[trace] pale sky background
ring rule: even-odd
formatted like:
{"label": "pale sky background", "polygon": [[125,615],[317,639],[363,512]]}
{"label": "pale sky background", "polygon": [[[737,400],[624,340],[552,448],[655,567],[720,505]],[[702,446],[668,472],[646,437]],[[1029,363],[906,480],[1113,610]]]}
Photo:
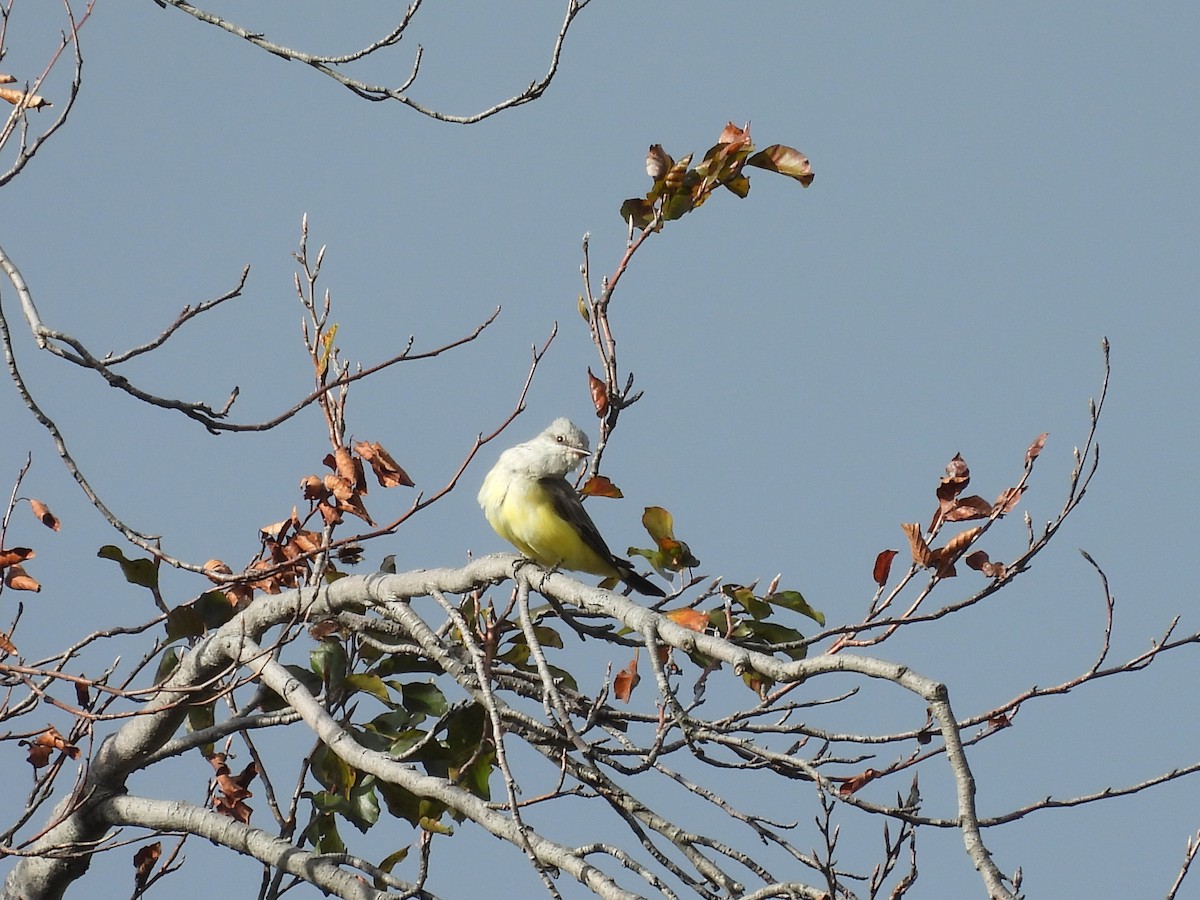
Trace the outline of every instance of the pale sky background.
{"label": "pale sky background", "polygon": [[[646,191],[645,147],[659,141],[676,157],[709,148],[727,120],[750,122],[756,144],[792,144],[812,159],[813,187],[754,171],[747,200],[725,193],[648,241],[625,275],[612,306],[621,362],[647,394],[623,419],[605,466],[629,499],[592,508],[614,548],[638,542],[641,507],[665,505],[707,573],[741,583],[778,574],[836,623],[860,618],[872,594],[871,564],[879,549],[904,547],[901,521],[929,522],[941,468],[958,451],[972,467],[972,489],[990,498],[1018,478],[1026,446],[1043,430],[1051,433],[1023,505],[1038,527],[1057,512],[1102,374],[1101,336],[1112,342],[1113,381],[1100,432],[1101,469],[1082,507],[1026,575],[982,606],[887,642],[878,653],[948,683],[960,718],[1083,671],[1095,657],[1103,623],[1102,592],[1079,547],[1105,567],[1118,602],[1112,663],[1142,651],[1180,614],[1179,634],[1200,629],[1190,568],[1197,548],[1198,342],[1200,10],[1191,4],[1009,4],[647,3],[594,0],[568,37],[559,76],[543,99],[470,128],[438,124],[394,104],[364,102],[325,79],[152,2],[101,3],[82,33],[86,86],[69,123],[2,194],[0,240],[31,286],[44,319],[103,353],[153,338],[183,306],[226,292],[250,263],[246,295],[192,325],[125,373],[156,393],[220,404],[236,383],[239,421],[267,419],[310,390],[291,281],[301,215],[308,213],[312,246],[329,245],[321,283],[332,292],[343,356],[365,364],[461,337],[500,305],[503,315],[474,345],[431,362],[398,367],[353,389],[349,415],[355,438],[381,441],[426,491],[444,484],[478,432],[492,430],[514,404],[534,345],[561,326],[505,447],[566,414],[596,435],[584,370],[596,361],[575,306],[582,234],[591,232],[593,273],[612,272],[624,247],[621,201]],[[34,350],[25,330],[18,361],[95,486],[130,525],[166,536],[167,551],[190,560],[248,561],[259,525],[285,518],[328,446],[315,408],[267,437],[212,436],[179,415],[146,408]],[[1139,781],[1197,759],[1196,651],[1179,650],[1146,670],[1026,706],[1011,729],[971,749],[981,815]],[[1200,780],[1192,777],[1128,798],[1071,811],[1042,812],[984,835],[1002,871],[1022,867],[1029,897],[1163,896],[1200,821]],[[40,596],[3,595],[5,621],[18,598],[28,605],[17,643],[32,658],[104,624],[142,622],[151,606],[94,552],[116,538],[86,503],[11,388],[0,389],[0,483],[11,482],[29,450],[35,463],[22,492],[46,500],[65,522],[55,536],[18,517],[8,543],[35,545]],[[398,84],[419,41],[426,53],[413,98],[451,113],[470,113],[506,98],[543,74],[564,4],[428,2],[402,46],[358,74]],[[486,449],[452,495],[368,550],[364,572],[393,552],[401,569],[448,565],[500,548],[473,499],[498,447]],[[214,3],[279,43],[344,53],[381,34],[402,8],[395,3]],[[460,827],[463,849],[441,845],[430,888],[448,897],[480,896],[481,871],[514,896],[539,890],[525,861]],[[916,898],[983,895],[957,833],[922,831]],[[27,79],[41,70],[63,27],[56,3],[17,3],[1,70]],[[872,690],[848,716],[853,726],[898,730],[920,724],[925,710],[898,690]],[[800,821],[795,843],[815,847],[813,790],[792,782],[736,802]],[[191,868],[162,886],[158,897],[198,897],[213,860],[195,841]],[[1024,542],[1019,515],[986,537],[992,558],[1012,558]],[[199,799],[207,773],[191,758],[174,785],[134,784]],[[848,867],[868,869],[879,835],[874,824],[842,854]],[[983,576],[968,571],[935,593],[945,602],[976,590]],[[117,853],[97,867],[126,893],[129,857]],[[934,765],[924,811],[952,814]],[[403,510],[410,494],[370,495],[378,519]],[[224,858],[220,869],[254,890],[254,866]],[[204,590],[194,577],[170,577],[174,603]],[[908,781],[872,785],[864,796],[886,804]],[[70,71],[63,65],[42,92],[59,102]],[[11,745],[5,771],[27,779],[26,763]],[[11,326],[21,328],[8,282],[0,290]],[[411,839],[405,823],[389,823],[392,850]],[[1200,896],[1195,875],[1181,896]]]}

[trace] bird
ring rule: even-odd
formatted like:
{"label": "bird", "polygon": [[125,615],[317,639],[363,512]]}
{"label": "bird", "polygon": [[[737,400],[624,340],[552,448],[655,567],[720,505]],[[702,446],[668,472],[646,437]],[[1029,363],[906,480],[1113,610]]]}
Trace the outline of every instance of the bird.
{"label": "bird", "polygon": [[550,569],[563,568],[620,580],[641,594],[663,598],[666,592],[635,571],[630,561],[613,555],[567,478],[590,454],[588,436],[567,418],[558,418],[536,437],[505,450],[483,480],[477,499],[492,529],[529,559]]}

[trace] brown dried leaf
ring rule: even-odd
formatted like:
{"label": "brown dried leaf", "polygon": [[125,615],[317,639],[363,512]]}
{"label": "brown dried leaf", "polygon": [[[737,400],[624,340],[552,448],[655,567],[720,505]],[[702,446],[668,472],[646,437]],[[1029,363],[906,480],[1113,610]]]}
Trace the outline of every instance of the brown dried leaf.
{"label": "brown dried leaf", "polygon": [[340,524],[343,520],[340,510],[328,502],[322,501],[317,508],[325,524],[331,526]]}
{"label": "brown dried leaf", "polygon": [[212,573],[208,575],[210,581],[216,584],[222,583],[222,579],[211,577],[214,575],[233,575],[232,569],[222,561],[218,559],[209,559],[202,567],[206,573]]}
{"label": "brown dried leaf", "polygon": [[890,573],[890,569],[893,561],[898,552],[897,550],[888,549],[880,552],[876,558],[873,569],[873,579],[881,587],[886,584]]}
{"label": "brown dried leaf", "polygon": [[14,83],[18,80],[14,76],[2,73],[0,73],[0,84],[7,84]]}
{"label": "brown dried leaf", "polygon": [[370,442],[360,441],[353,447],[363,459],[367,461],[381,487],[388,488],[399,486],[413,487],[415,483],[379,442]]}
{"label": "brown dried leaf", "polygon": [[20,745],[29,747],[28,760],[35,768],[43,767],[48,763],[51,753],[57,750],[63,752],[72,759],[78,759],[80,755],[79,748],[69,743],[54,726],[49,726],[46,730],[31,741],[19,741]]}
{"label": "brown dried leaf", "polygon": [[987,576],[997,579],[1003,579],[1006,574],[1006,567],[1004,563],[990,561],[988,554],[984,551],[978,550],[968,554],[963,561],[971,568],[981,572]]}
{"label": "brown dried leaf", "polygon": [[589,478],[579,492],[585,496],[596,496],[614,499],[623,499],[623,492],[605,476],[598,475]]}
{"label": "brown dried leaf", "polygon": [[41,586],[35,579],[28,575],[20,565],[14,565],[7,568],[4,573],[4,582],[10,589],[24,591],[39,592]]}
{"label": "brown dried leaf", "polygon": [[135,869],[135,884],[139,889],[144,889],[154,867],[161,855],[162,849],[161,841],[140,848],[134,855],[133,862]]}
{"label": "brown dried leaf", "polygon": [[909,541],[913,562],[921,566],[928,566],[932,552],[922,536],[921,526],[916,523],[902,523],[901,527]]}
{"label": "brown dried leaf", "polygon": [[978,495],[957,499],[943,514],[943,520],[950,522],[987,518],[991,514],[992,506],[988,502]]}
{"label": "brown dried leaf", "polygon": [[354,496],[356,492],[352,481],[338,474],[329,474],[323,477],[323,483],[326,490],[336,499],[343,502]]}
{"label": "brown dried leaf", "polygon": [[325,487],[321,478],[316,475],[308,475],[301,479],[301,488],[304,499],[309,500],[323,500],[328,496],[328,492]]}
{"label": "brown dried leaf", "polygon": [[5,633],[0,633],[0,651],[5,655],[17,655],[17,649],[11,640],[9,634]]}
{"label": "brown dried leaf", "polygon": [[609,399],[605,382],[594,375],[589,367],[587,371],[590,394],[597,417],[604,418],[609,413]]}
{"label": "brown dried leaf", "polygon": [[718,144],[731,144],[740,147],[750,142],[749,122],[744,128],[740,128],[731,122],[727,122],[718,139]]}
{"label": "brown dried leaf", "polygon": [[994,514],[997,518],[1001,517],[1012,511],[1018,503],[1025,489],[1024,487],[1010,487],[1001,492],[996,501],[993,508]]}
{"label": "brown dried leaf", "polygon": [[1027,465],[1033,462],[1041,453],[1049,433],[1042,433],[1039,437],[1034,440],[1027,450],[1025,459]]}
{"label": "brown dried leaf", "polygon": [[22,105],[31,109],[39,109],[51,107],[52,103],[39,95],[27,93],[18,89],[0,88],[0,100],[8,102],[15,106]]}
{"label": "brown dried leaf", "polygon": [[57,532],[61,530],[61,522],[49,509],[46,505],[39,500],[35,499],[29,499],[31,509],[35,517],[45,526]]}
{"label": "brown dried leaf", "polygon": [[953,537],[940,551],[950,556],[956,557],[968,547],[972,543],[982,530],[982,527],[975,527],[964,531]]}

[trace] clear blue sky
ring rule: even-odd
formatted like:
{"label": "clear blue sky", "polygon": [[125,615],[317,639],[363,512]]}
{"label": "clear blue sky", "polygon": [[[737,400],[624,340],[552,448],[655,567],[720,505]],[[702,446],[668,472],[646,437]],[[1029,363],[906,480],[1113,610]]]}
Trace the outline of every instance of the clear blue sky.
{"label": "clear blue sky", "polygon": [[[473,347],[431,363],[398,368],[355,389],[349,410],[355,437],[383,442],[425,490],[442,486],[478,431],[491,430],[515,401],[533,344],[561,325],[512,440],[566,414],[595,432],[583,368],[595,362],[575,306],[582,234],[591,232],[593,272],[611,272],[624,246],[620,201],[645,191],[644,150],[656,141],[677,157],[710,147],[726,121],[750,122],[757,144],[789,143],[810,156],[817,178],[810,189],[757,173],[746,201],[725,195],[656,236],[634,261],[613,303],[621,359],[647,395],[623,420],[606,467],[629,499],[595,508],[615,547],[635,542],[642,505],[665,505],[709,574],[744,582],[778,574],[836,622],[859,618],[871,596],[870,564],[879,549],[904,546],[899,522],[930,520],[937,477],[956,451],[969,461],[979,493],[991,497],[1017,478],[1026,446],[1041,431],[1051,432],[1024,505],[1037,527],[1056,513],[1101,375],[1100,338],[1112,341],[1113,382],[1101,432],[1102,468],[1082,508],[1030,573],[987,605],[883,646],[881,654],[948,682],[960,717],[1083,671],[1095,656],[1104,616],[1096,577],[1075,550],[1084,547],[1107,569],[1118,604],[1113,661],[1144,650],[1178,613],[1181,633],[1200,629],[1191,570],[1200,497],[1192,467],[1200,440],[1197,283],[1200,15],[1191,4],[655,4],[594,0],[567,41],[560,76],[542,100],[470,128],[436,124],[394,105],[365,103],[319,76],[147,1],[100,5],[82,33],[86,87],[69,124],[3,194],[1,242],[25,274],[47,322],[106,352],[149,340],[184,306],[224,292],[252,265],[247,292],[129,371],[156,392],[221,403],[235,383],[243,422],[269,417],[309,389],[290,277],[301,215],[308,213],[312,244],[329,244],[324,271],[344,356],[368,364],[398,352],[410,334],[426,349],[466,333],[500,304],[502,317]],[[247,561],[258,526],[285,517],[326,450],[316,411],[263,438],[210,437],[180,416],[143,409],[82,374],[37,356],[25,340],[20,362],[100,491],[133,526],[166,535],[168,550],[189,560]],[[1195,654],[1184,651],[1142,672],[1025,708],[1013,729],[973,751],[981,814],[1140,780],[1196,759]],[[1187,836],[1200,826],[1200,783],[1194,779],[1086,810],[1041,814],[986,834],[1002,870],[1023,867],[1029,896],[1161,896],[1175,876]],[[47,500],[65,521],[58,537],[22,527],[15,544],[36,540],[43,593],[29,603],[25,632],[58,647],[62,629],[141,620],[150,610],[93,551],[113,539],[57,463],[50,444],[8,389],[0,390],[0,482],[13,476],[30,449],[36,462],[24,492]],[[426,47],[416,99],[456,114],[490,106],[541,75],[562,13],[558,2],[428,5],[406,40]],[[387,552],[404,568],[450,565],[501,548],[473,501],[493,453],[479,460],[456,492],[368,554],[368,570]],[[261,2],[241,22],[283,43],[343,53],[382,31],[394,4],[335,5]],[[24,78],[39,72],[61,28],[55,4],[20,4],[12,18],[3,70]],[[980,896],[981,888],[954,833],[923,839],[917,897]],[[918,725],[925,711],[885,690],[854,714],[899,729]],[[1014,556],[1024,540],[1018,515],[988,537],[992,557]],[[403,48],[370,76],[399,82],[411,61]],[[792,817],[810,822],[812,793],[797,784]],[[944,600],[979,585],[973,572],[944,587]],[[192,578],[171,581],[179,600],[200,590]],[[443,894],[470,893],[444,871]],[[65,67],[43,93],[63,97]],[[10,288],[0,285],[10,322],[17,317]],[[162,895],[188,897],[190,875]],[[881,785],[880,803],[908,785]],[[376,497],[380,512],[408,499]]]}

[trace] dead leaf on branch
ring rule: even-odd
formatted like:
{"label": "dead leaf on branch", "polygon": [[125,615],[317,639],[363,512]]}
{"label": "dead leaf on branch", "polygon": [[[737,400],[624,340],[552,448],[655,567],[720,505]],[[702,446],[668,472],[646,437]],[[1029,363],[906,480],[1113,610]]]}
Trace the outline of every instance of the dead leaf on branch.
{"label": "dead leaf on branch", "polygon": [[616,698],[627,704],[635,687],[640,680],[637,670],[638,664],[638,655],[636,649],[635,654],[626,667],[617,673],[614,679],[613,691]]}
{"label": "dead leaf on branch", "polygon": [[881,587],[885,585],[890,574],[890,569],[893,561],[898,552],[897,550],[888,549],[880,552],[877,556],[873,568],[873,580]]}
{"label": "dead leaf on branch", "polygon": [[161,842],[156,842],[140,848],[134,855],[133,862],[135,869],[135,883],[139,890],[144,889],[155,865],[161,856],[162,848]]}
{"label": "dead leaf on branch", "polygon": [[34,592],[40,592],[41,584],[24,571],[23,567],[19,565],[13,565],[4,570],[4,584],[14,590]]}
{"label": "dead leaf on branch", "polygon": [[359,441],[354,446],[354,450],[371,466],[373,473],[381,487],[388,488],[399,486],[414,487],[415,483],[398,463],[393,458],[379,442]]}
{"label": "dead leaf on branch", "polygon": [[1039,437],[1035,439],[1028,449],[1025,457],[1027,465],[1031,464],[1040,454],[1048,437],[1048,433],[1042,433]]}
{"label": "dead leaf on branch", "polygon": [[54,726],[49,726],[46,730],[31,741],[19,741],[20,746],[29,746],[28,760],[35,769],[43,767],[48,764],[51,754],[55,751],[61,751],[74,760],[79,758],[81,754],[79,748],[69,743]]}
{"label": "dead leaf on branch", "polygon": [[595,496],[613,499],[623,499],[623,492],[605,476],[598,475],[590,477],[580,490],[583,496]]}
{"label": "dead leaf on branch", "polygon": [[17,547],[6,549],[0,549],[0,569],[20,563],[35,556],[35,551],[30,548],[24,547]]}
{"label": "dead leaf on branch", "polygon": [[1005,564],[998,562],[991,562],[987,553],[982,550],[977,550],[966,556],[963,561],[971,568],[981,572],[987,576],[1000,580],[1006,577],[1007,571]]}
{"label": "dead leaf on branch", "polygon": [[843,779],[838,791],[843,795],[847,795],[855,793],[867,784],[879,776],[880,773],[870,767],[857,775]]}
{"label": "dead leaf on branch", "polygon": [[598,418],[603,418],[607,416],[609,409],[609,399],[605,382],[594,375],[589,366],[587,370],[589,389],[595,411]]}
{"label": "dead leaf on branch", "polygon": [[61,522],[49,509],[44,503],[36,499],[30,499],[29,503],[34,516],[45,526],[57,532],[61,530]]}
{"label": "dead leaf on branch", "polygon": [[914,563],[923,567],[934,569],[939,577],[946,578],[955,577],[956,573],[953,563],[978,536],[983,528],[977,527],[962,532],[954,537],[945,546],[932,550],[923,537],[920,525],[916,523],[902,523],[901,527],[908,537]]}
{"label": "dead leaf on branch", "polygon": [[219,794],[215,795],[213,802],[214,808],[219,814],[227,816],[247,825],[252,814],[252,810],[244,801],[254,794],[247,788],[258,772],[256,764],[252,760],[242,772],[235,776],[226,764],[226,756],[222,753],[217,753],[207,758],[216,772],[215,780]]}
{"label": "dead leaf on branch", "polygon": [[683,608],[664,612],[666,617],[680,626],[694,631],[703,633],[708,629],[710,622],[708,614],[692,608]]}
{"label": "dead leaf on branch", "polygon": [[27,93],[18,89],[0,88],[0,99],[13,105],[38,110],[51,107],[52,103],[39,95]]}

